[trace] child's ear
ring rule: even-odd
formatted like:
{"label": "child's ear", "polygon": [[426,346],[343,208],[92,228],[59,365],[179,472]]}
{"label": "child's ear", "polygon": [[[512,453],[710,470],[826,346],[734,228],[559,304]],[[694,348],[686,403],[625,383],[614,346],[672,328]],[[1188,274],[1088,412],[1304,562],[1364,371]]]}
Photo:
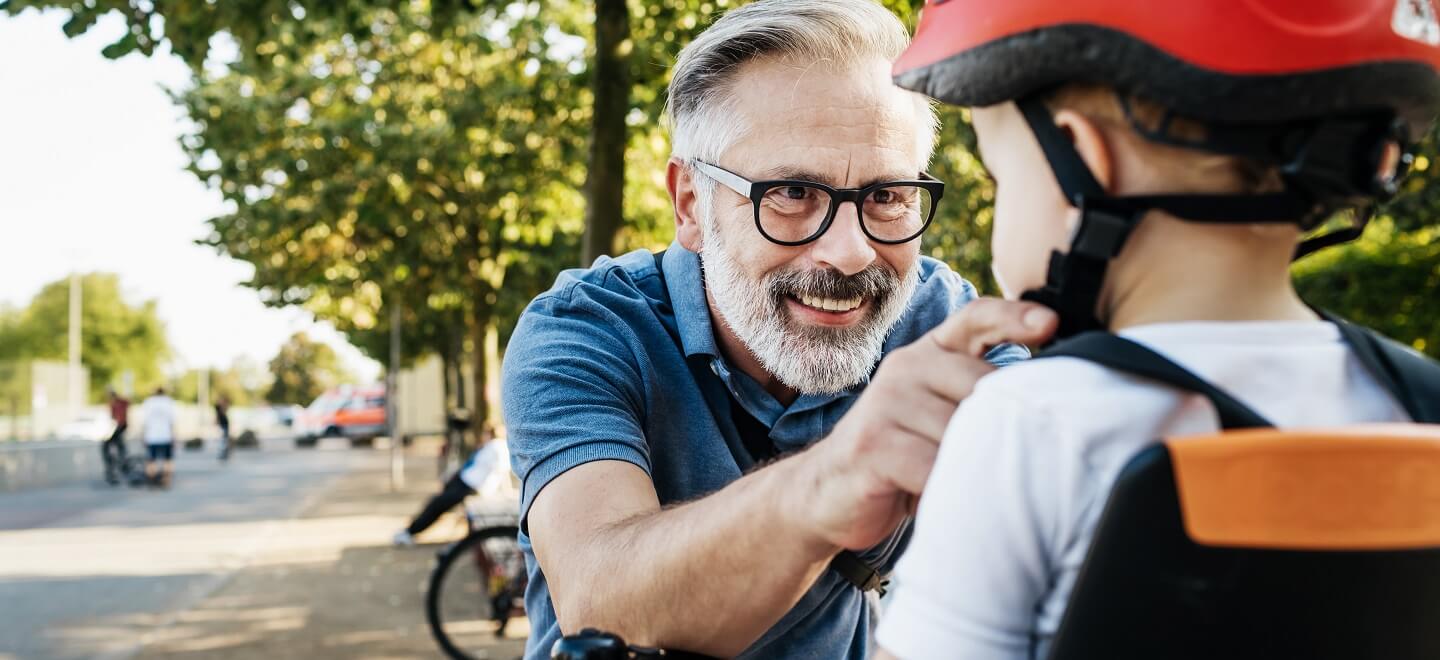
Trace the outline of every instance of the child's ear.
{"label": "child's ear", "polygon": [[703,246],[703,235],[692,171],[681,158],[671,158],[667,164],[666,185],[674,209],[676,228],[676,238],[681,245],[692,252],[699,253]]}
{"label": "child's ear", "polygon": [[1104,133],[1094,121],[1082,114],[1069,109],[1062,109],[1053,116],[1055,123],[1072,141],[1077,152],[1086,163],[1096,180],[1106,192],[1112,195],[1116,193],[1115,166],[1114,155]]}

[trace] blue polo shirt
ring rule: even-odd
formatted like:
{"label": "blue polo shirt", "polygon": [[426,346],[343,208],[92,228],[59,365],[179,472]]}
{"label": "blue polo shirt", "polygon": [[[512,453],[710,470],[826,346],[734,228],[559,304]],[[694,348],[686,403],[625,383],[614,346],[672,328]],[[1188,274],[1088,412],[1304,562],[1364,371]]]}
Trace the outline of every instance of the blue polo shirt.
{"label": "blue polo shirt", "polygon": [[[523,314],[507,348],[502,379],[504,409],[513,466],[522,481],[522,520],[537,493],[560,473],[593,460],[617,460],[632,463],[651,476],[662,505],[691,500],[721,489],[753,466],[731,419],[730,396],[770,430],[770,438],[781,452],[799,450],[826,436],[857,398],[864,385],[836,395],[802,395],[786,407],[768,394],[759,383],[726,363],[717,345],[702,281],[699,257],[676,243],[663,256],[664,279],[660,278],[651,252],[637,251],[615,258],[602,257],[590,268],[563,272],[551,290],[535,299]],[[876,613],[872,599],[831,570],[826,571],[790,612],[741,656],[757,658],[864,658],[870,653]],[[937,260],[921,257],[919,286],[910,306],[885,342],[885,353],[917,339],[976,296],[974,288]],[[530,660],[544,659],[560,634],[548,587],[525,532],[519,536],[530,577],[525,602],[532,629],[525,657]],[[909,537],[908,524],[881,544],[858,555],[887,574]],[[1000,365],[1027,357],[1023,347],[1005,346],[994,349],[986,359]]]}

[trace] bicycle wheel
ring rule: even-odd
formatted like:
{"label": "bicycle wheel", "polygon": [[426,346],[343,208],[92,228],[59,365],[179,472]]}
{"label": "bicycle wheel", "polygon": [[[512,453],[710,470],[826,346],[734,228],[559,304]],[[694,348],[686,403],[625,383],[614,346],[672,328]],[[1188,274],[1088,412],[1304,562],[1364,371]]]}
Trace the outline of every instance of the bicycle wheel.
{"label": "bicycle wheel", "polygon": [[136,455],[129,455],[121,464],[121,473],[126,483],[131,487],[139,487],[144,486],[146,481],[145,470],[145,461],[143,457]]}
{"label": "bicycle wheel", "polygon": [[436,566],[432,571],[426,598],[426,615],[436,641],[450,658],[465,660],[488,657],[483,649],[502,636],[506,624],[513,616],[524,616],[523,599],[527,578],[523,555],[518,544],[518,528],[514,526],[494,526],[480,529],[440,552]]}

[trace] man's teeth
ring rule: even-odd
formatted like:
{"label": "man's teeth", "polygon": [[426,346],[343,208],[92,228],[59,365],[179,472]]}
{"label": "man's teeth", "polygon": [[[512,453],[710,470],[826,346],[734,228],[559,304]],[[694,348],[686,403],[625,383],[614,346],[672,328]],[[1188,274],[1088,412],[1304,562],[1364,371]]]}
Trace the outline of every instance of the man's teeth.
{"label": "man's teeth", "polygon": [[848,299],[837,299],[814,297],[802,294],[797,297],[804,304],[810,307],[827,311],[840,312],[846,312],[857,308],[863,303],[863,298],[859,297]]}

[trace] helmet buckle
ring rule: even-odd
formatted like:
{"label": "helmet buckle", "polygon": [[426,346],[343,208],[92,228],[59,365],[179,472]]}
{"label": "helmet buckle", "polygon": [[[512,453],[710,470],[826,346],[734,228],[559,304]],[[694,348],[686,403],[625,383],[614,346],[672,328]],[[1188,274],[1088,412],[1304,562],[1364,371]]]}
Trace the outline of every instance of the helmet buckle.
{"label": "helmet buckle", "polygon": [[1091,198],[1081,195],[1076,203],[1080,214],[1080,220],[1070,251],[1095,259],[1109,260],[1119,254],[1143,212],[1126,208],[1112,200]]}

